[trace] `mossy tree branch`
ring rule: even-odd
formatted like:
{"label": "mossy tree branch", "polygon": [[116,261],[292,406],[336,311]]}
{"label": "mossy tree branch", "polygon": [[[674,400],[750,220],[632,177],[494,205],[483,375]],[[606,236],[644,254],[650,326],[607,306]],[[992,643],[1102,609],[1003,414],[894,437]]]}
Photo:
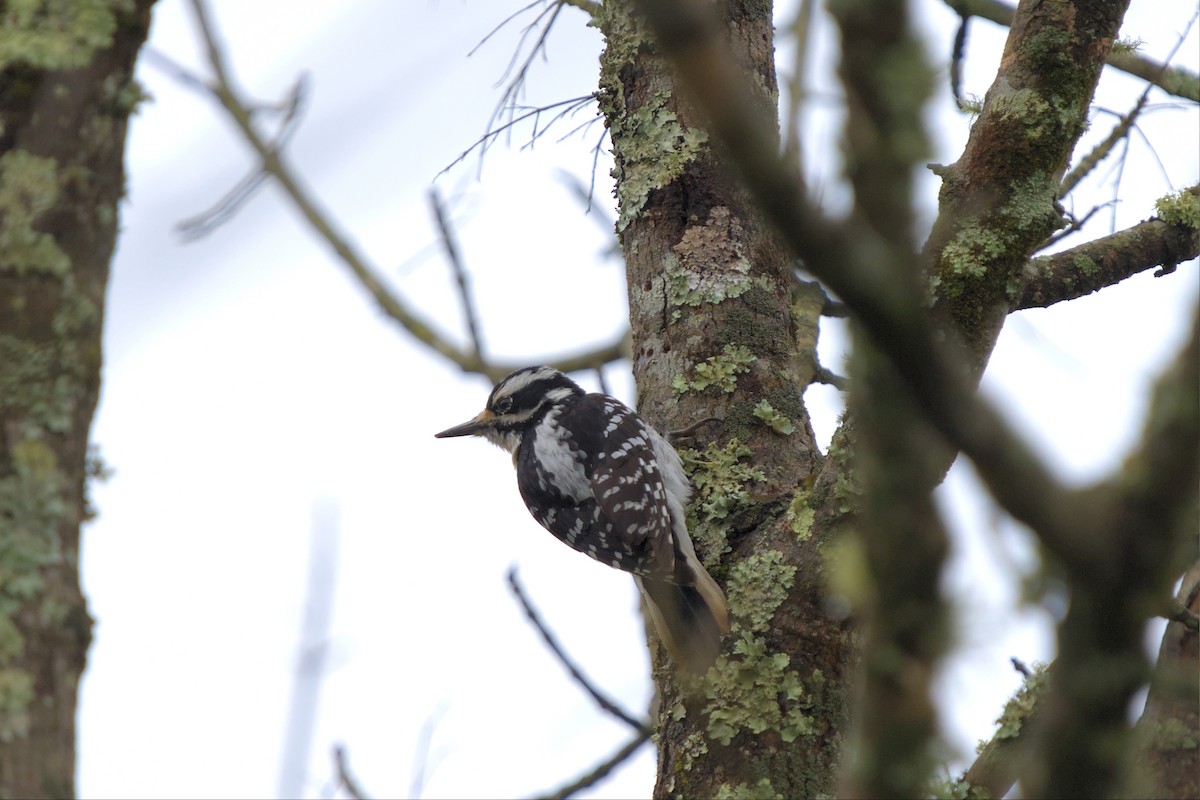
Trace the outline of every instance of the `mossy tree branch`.
{"label": "mossy tree branch", "polygon": [[[1037,257],[1027,262],[1022,271],[1021,286],[1012,303],[1011,310],[1045,307],[1092,293],[1150,269],[1161,267],[1160,274],[1171,273],[1177,265],[1200,255],[1200,229],[1195,222],[1178,221],[1168,222],[1160,218],[1152,218],[1127,229],[1052,255]],[[1182,193],[1193,198],[1192,203],[1200,208],[1200,186],[1193,186]]]}
{"label": "mossy tree branch", "polygon": [[[1169,94],[1200,103],[1200,76],[1185,69],[1158,63],[1127,48],[1110,51],[1106,59],[1108,65],[1153,84]],[[1000,0],[945,0],[946,4],[964,17],[978,17],[1005,26],[1012,26],[1016,8]]]}

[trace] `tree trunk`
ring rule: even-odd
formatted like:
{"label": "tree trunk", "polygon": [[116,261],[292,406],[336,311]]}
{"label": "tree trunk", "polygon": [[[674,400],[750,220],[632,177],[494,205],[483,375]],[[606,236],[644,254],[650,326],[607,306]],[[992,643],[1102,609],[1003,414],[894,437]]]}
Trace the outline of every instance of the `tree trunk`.
{"label": "tree trunk", "polygon": [[80,524],[89,516],[84,485],[95,460],[88,454],[88,435],[100,384],[101,330],[108,271],[118,229],[118,206],[124,191],[123,153],[128,116],[141,96],[132,76],[135,57],[148,32],[150,0],[133,3],[82,1],[33,14],[0,7],[3,22],[0,73],[0,797],[55,797],[75,795],[75,726],[77,691],[93,626],[80,588],[78,562]]}
{"label": "tree trunk", "polygon": [[[635,376],[641,413],[662,431],[687,431],[674,439],[698,489],[689,520],[698,553],[728,594],[734,625],[718,665],[697,685],[682,686],[657,652],[655,676],[660,691],[658,796],[780,795],[794,797],[833,793],[846,705],[845,688],[852,645],[846,622],[823,611],[821,537],[811,535],[814,504],[807,491],[822,461],[801,396],[813,374],[816,318],[821,304],[806,304],[793,320],[791,259],[705,135],[698,115],[651,42],[643,24],[625,2],[605,2],[595,18],[607,40],[601,71],[601,103],[612,137],[619,206],[618,230],[627,265]],[[756,102],[774,118],[777,101],[770,2],[719,4],[738,62],[755,76]]]}

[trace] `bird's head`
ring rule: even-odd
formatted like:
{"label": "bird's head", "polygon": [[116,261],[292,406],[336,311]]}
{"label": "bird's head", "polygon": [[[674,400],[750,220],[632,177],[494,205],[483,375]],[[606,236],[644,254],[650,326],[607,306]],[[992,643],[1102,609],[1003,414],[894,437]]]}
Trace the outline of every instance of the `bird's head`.
{"label": "bird's head", "polygon": [[484,410],[469,421],[435,434],[437,438],[469,436],[482,436],[509,452],[515,452],[523,434],[537,424],[551,408],[571,397],[584,394],[583,390],[563,373],[549,366],[531,366],[514,371],[497,383],[489,396]]}

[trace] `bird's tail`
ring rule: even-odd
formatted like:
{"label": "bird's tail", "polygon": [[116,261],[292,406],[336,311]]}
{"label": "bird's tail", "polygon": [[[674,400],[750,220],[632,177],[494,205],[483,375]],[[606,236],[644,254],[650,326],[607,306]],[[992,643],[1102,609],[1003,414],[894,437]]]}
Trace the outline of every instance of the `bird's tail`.
{"label": "bird's tail", "polygon": [[698,675],[706,671],[715,661],[721,650],[721,636],[729,631],[728,613],[724,594],[708,573],[697,563],[698,570],[693,585],[684,585],[637,576],[637,582],[647,602],[648,612],[658,634],[677,665],[686,672]]}

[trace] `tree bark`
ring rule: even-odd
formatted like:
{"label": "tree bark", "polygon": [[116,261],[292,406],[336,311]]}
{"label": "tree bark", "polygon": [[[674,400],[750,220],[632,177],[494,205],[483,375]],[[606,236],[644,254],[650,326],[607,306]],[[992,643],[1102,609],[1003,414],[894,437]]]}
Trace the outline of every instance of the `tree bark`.
{"label": "tree bark", "polygon": [[[1200,671],[1200,633],[1179,621],[1171,621],[1165,630],[1145,708],[1135,730],[1140,749],[1134,771],[1134,780],[1129,795],[1162,798],[1200,798],[1200,687],[1196,684]],[[1194,615],[1200,614],[1200,561],[1185,574],[1176,598],[1179,606]]]}
{"label": "tree bark", "polygon": [[75,794],[75,726],[77,691],[91,637],[92,622],[79,586],[79,528],[88,516],[85,483],[95,461],[88,453],[88,434],[100,386],[101,330],[108,271],[118,229],[118,206],[124,191],[123,157],[127,119],[141,95],[132,77],[135,58],[148,32],[150,0],[130,4],[99,0],[54,6],[55,11],[35,14],[0,8],[5,45],[0,61],[0,764],[0,797],[61,797]]}
{"label": "tree bark", "polygon": [[[618,230],[627,265],[635,376],[641,413],[661,430],[688,430],[687,439],[675,439],[698,490],[690,522],[698,553],[727,592],[734,621],[724,654],[701,682],[683,687],[657,651],[655,677],[660,691],[659,764],[655,796],[706,797],[752,793],[795,797],[834,793],[852,640],[844,620],[823,613],[821,537],[811,536],[810,481],[822,461],[803,402],[803,391],[815,372],[811,340],[802,348],[792,334],[797,324],[811,331],[817,309],[808,324],[793,320],[791,262],[783,247],[709,140],[697,111],[663,60],[642,21],[625,2],[606,2],[595,14],[608,45],[602,58],[601,103],[612,138],[619,207]],[[770,2],[718,3],[736,61],[755,78],[754,103],[774,120],[777,98]]]}

